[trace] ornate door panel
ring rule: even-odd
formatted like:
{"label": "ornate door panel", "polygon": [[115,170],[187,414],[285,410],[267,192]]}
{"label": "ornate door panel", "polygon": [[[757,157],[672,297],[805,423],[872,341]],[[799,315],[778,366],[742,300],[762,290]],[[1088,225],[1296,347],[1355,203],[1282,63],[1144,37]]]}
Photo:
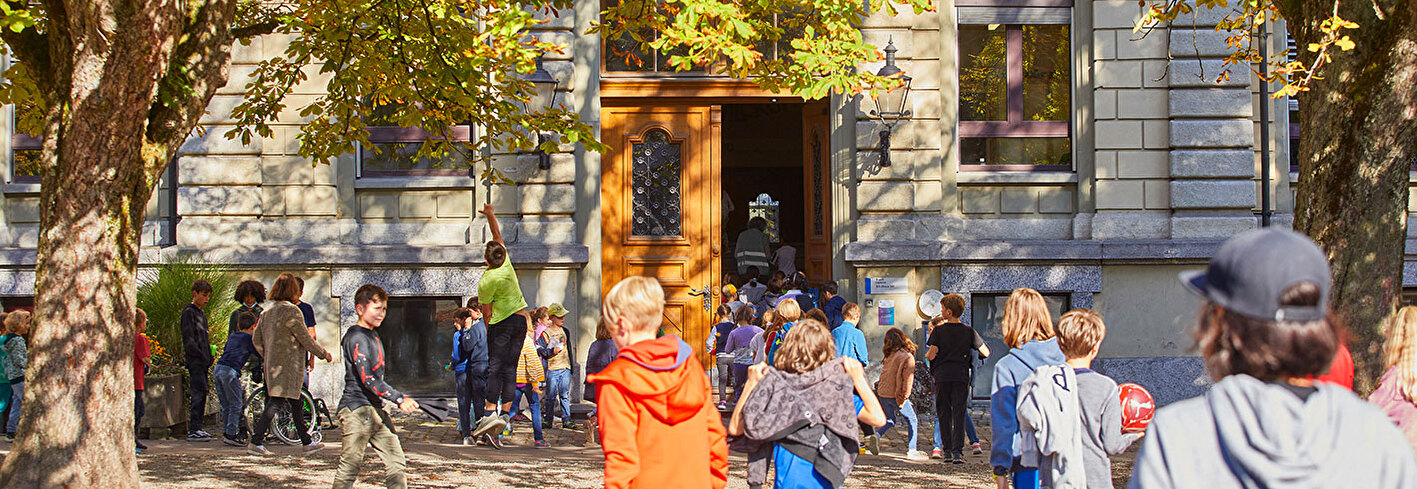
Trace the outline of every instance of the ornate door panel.
{"label": "ornate door panel", "polygon": [[810,280],[819,282],[832,279],[832,245],[831,218],[832,212],[831,189],[830,130],[826,104],[810,103],[802,105],[803,137],[802,143],[805,207],[805,248],[804,252],[805,272]]}
{"label": "ornate door panel", "polygon": [[666,293],[664,332],[679,335],[697,351],[704,365],[711,365],[702,352],[712,318],[712,308],[717,304],[718,258],[720,188],[717,156],[716,107],[615,107],[603,109],[603,140],[613,148],[602,159],[602,272],[604,293],[624,277],[640,275],[658,278]]}

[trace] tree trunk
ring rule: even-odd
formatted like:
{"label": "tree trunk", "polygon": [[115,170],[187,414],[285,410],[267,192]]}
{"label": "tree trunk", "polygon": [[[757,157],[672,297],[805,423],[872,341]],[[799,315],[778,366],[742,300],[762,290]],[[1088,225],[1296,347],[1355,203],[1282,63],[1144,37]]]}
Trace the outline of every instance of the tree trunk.
{"label": "tree trunk", "polygon": [[[1295,228],[1311,236],[1329,255],[1333,279],[1331,305],[1348,327],[1348,341],[1355,363],[1355,389],[1365,393],[1373,390],[1383,370],[1381,322],[1392,310],[1401,292],[1409,191],[1409,173],[1417,152],[1417,22],[1411,7],[1393,8],[1384,4],[1386,19],[1379,19],[1374,12],[1375,3],[1355,2],[1341,4],[1339,15],[1360,24],[1360,29],[1343,32],[1352,36],[1358,47],[1350,52],[1337,52],[1300,100],[1299,178]],[[1299,12],[1286,11],[1291,33],[1300,47],[1320,41],[1319,22],[1332,14],[1332,4],[1305,1]],[[1314,55],[1304,52],[1300,58],[1310,64]]]}

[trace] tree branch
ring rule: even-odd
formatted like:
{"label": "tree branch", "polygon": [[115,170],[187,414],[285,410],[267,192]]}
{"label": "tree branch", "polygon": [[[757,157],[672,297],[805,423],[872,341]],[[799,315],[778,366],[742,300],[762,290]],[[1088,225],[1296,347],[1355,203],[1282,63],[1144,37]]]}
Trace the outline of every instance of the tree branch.
{"label": "tree branch", "polygon": [[[164,157],[146,162],[148,175],[154,175],[167,165],[167,157],[174,148],[184,140],[203,112],[217,89],[226,84],[232,39],[231,28],[237,0],[212,0],[201,5],[183,28],[182,41],[175,47],[167,70],[159,84],[159,94],[149,111],[145,139],[163,149]],[[186,93],[161,96],[163,90],[173,90],[184,86]]]}
{"label": "tree branch", "polygon": [[262,22],[232,29],[231,36],[234,39],[244,39],[273,33],[282,23],[274,19]]}
{"label": "tree branch", "polygon": [[[43,92],[54,88],[55,79],[54,74],[56,69],[50,56],[51,48],[49,36],[39,32],[35,26],[31,25],[17,32],[7,28],[0,29],[0,36],[16,58],[22,61],[28,67],[32,77]],[[31,7],[23,0],[3,0],[11,10],[24,10]]]}

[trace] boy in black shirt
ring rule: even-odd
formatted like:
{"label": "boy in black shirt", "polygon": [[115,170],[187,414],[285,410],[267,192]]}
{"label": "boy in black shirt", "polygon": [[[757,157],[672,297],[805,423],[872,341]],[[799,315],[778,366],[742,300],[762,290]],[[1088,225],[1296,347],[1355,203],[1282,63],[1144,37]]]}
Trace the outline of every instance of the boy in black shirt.
{"label": "boy in black shirt", "polygon": [[402,489],[406,486],[405,457],[391,419],[382,408],[384,398],[396,403],[403,412],[410,413],[418,409],[418,403],[384,383],[385,359],[382,344],[376,330],[385,318],[387,307],[387,293],[373,284],[365,284],[355,292],[355,306],[358,324],[348,329],[341,343],[344,364],[346,368],[345,385],[337,410],[342,429],[341,452],[333,485],[334,489],[352,488],[362,462],[366,445],[372,445],[386,466],[386,487]]}
{"label": "boy in black shirt", "polygon": [[213,355],[209,338],[208,319],[204,309],[210,299],[213,289],[206,280],[197,280],[191,285],[192,301],[182,311],[179,324],[182,341],[184,365],[188,371],[190,380],[190,413],[187,440],[203,442],[214,440],[213,436],[203,430],[202,420],[205,411],[209,382],[209,372],[213,364]]}
{"label": "boy in black shirt", "polygon": [[928,349],[926,357],[930,362],[935,382],[937,418],[944,440],[945,456],[948,461],[958,464],[964,463],[962,452],[964,427],[969,394],[969,381],[971,365],[970,350],[978,350],[982,358],[988,356],[988,349],[972,328],[960,322],[958,317],[964,312],[964,300],[960,295],[948,294],[941,301],[942,309],[941,316],[932,320],[932,330],[927,341]]}

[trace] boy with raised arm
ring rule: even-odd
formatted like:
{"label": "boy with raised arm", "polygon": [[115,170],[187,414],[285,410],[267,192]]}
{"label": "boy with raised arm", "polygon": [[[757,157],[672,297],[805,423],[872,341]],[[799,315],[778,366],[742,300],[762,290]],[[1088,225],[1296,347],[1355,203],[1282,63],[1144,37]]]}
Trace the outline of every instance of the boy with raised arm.
{"label": "boy with raised arm", "polygon": [[495,215],[495,206],[486,203],[481,212],[487,219],[492,238],[486,245],[484,256],[487,268],[479,280],[478,295],[483,316],[487,325],[488,369],[486,392],[486,409],[488,414],[478,421],[471,435],[475,438],[502,432],[510,421],[509,413],[516,390],[516,368],[523,341],[526,340],[529,318],[525,311],[527,304],[522,293]]}

